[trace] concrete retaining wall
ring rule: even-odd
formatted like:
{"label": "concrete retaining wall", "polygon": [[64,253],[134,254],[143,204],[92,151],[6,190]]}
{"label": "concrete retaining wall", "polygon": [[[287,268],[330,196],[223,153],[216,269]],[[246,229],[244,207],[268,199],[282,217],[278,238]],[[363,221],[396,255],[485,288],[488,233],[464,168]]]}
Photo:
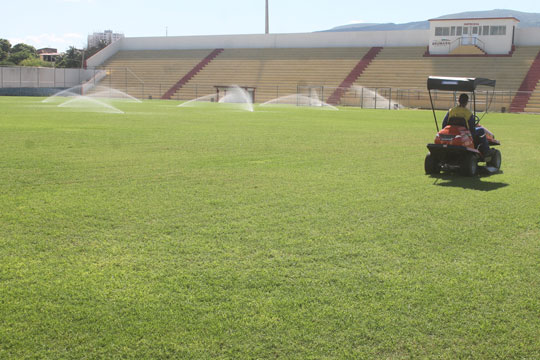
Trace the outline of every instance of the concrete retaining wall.
{"label": "concrete retaining wall", "polygon": [[540,28],[517,28],[515,34],[515,46],[540,46]]}
{"label": "concrete retaining wall", "polygon": [[172,37],[148,37],[124,38],[112,44],[88,60],[86,64],[90,67],[96,67],[102,64],[119,50],[170,50],[193,49],[238,48],[307,48],[340,47],[407,46],[427,46],[429,32],[425,30],[410,30],[408,31],[385,31],[363,32],[329,32],[286,34],[269,34],[198,36]]}
{"label": "concrete retaining wall", "polygon": [[75,69],[53,68],[27,67],[0,67],[0,88],[69,88],[80,84],[85,81],[87,81],[97,74],[95,70]]}

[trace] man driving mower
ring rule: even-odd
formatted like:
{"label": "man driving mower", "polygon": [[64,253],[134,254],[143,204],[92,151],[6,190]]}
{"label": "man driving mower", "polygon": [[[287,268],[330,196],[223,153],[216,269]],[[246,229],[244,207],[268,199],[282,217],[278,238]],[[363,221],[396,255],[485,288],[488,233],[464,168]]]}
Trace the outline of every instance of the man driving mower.
{"label": "man driving mower", "polygon": [[[476,114],[476,90],[477,86],[495,87],[496,81],[485,78],[474,78],[429,76],[427,83],[428,92],[437,132],[433,143],[426,144],[429,151],[425,158],[424,165],[426,174],[437,174],[441,171],[453,171],[458,170],[463,176],[475,176],[479,168],[491,174],[500,171],[501,159],[500,151],[496,149],[490,149],[490,146],[500,145],[499,141],[495,139],[494,135],[484,127],[478,124],[479,120]],[[444,119],[442,130],[438,125],[432,91],[467,92],[472,95],[472,110],[467,109],[469,97],[465,92],[459,98],[459,105],[449,110]],[[484,162],[486,166],[480,166],[479,162]]]}
{"label": "man driving mower", "polygon": [[468,94],[462,93],[458,99],[459,104],[448,111],[442,123],[443,130],[448,124],[465,126],[471,133],[475,147],[485,156],[491,155],[491,150],[488,143],[485,132],[483,127],[476,127],[475,118],[471,111],[467,107],[469,99]]}

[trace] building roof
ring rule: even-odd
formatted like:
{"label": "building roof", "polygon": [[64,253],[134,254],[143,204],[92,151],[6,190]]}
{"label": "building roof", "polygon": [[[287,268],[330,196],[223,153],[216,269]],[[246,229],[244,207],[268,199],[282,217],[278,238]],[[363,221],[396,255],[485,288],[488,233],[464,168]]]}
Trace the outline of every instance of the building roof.
{"label": "building roof", "polygon": [[57,54],[58,52],[56,48],[40,48],[42,49],[38,49],[37,52],[39,54],[46,54],[48,55],[53,54]]}
{"label": "building roof", "polygon": [[520,22],[520,20],[514,17],[490,17],[488,18],[463,18],[443,19],[430,19],[427,21],[447,21],[466,20],[477,20],[475,21],[482,20],[514,20],[518,22]]}

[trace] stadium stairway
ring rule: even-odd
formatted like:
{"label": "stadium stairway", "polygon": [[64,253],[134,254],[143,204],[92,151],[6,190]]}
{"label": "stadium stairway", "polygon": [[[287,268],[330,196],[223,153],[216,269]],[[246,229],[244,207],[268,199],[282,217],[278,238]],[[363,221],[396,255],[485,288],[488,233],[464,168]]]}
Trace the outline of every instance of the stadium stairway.
{"label": "stadium stairway", "polygon": [[169,99],[183,86],[200,71],[206,66],[222,52],[225,50],[223,49],[215,49],[199,63],[190,71],[184,76],[166,92],[161,98],[164,99]]}
{"label": "stadium stairway", "polygon": [[450,52],[450,55],[486,55],[486,52],[480,48],[476,45],[461,45]]}
{"label": "stadium stairway", "polygon": [[328,99],[326,103],[333,105],[338,105],[343,95],[352,85],[369,65],[377,55],[382,49],[382,47],[372,47],[364,56],[352,70],[339,86]]}
{"label": "stadium stairway", "polygon": [[540,51],[539,51],[531,66],[529,70],[511,103],[510,108],[510,112],[523,112],[528,104],[532,94],[536,88],[538,83],[540,80]]}

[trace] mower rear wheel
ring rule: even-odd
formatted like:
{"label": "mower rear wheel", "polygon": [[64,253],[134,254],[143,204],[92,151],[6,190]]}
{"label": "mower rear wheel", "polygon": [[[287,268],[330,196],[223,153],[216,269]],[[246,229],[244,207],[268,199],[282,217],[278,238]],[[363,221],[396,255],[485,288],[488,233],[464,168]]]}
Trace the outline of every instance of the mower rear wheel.
{"label": "mower rear wheel", "polygon": [[424,166],[426,175],[427,174],[438,174],[440,171],[440,167],[436,160],[434,156],[429,153],[429,154],[426,155],[425,160]]}
{"label": "mower rear wheel", "polygon": [[491,159],[487,164],[487,166],[493,167],[499,170],[501,165],[502,159],[500,151],[498,149],[494,149],[493,152],[493,156],[492,154]]}
{"label": "mower rear wheel", "polygon": [[478,170],[478,160],[475,154],[469,153],[470,154],[466,154],[462,161],[460,168],[460,171],[462,175],[471,177],[476,175]]}

